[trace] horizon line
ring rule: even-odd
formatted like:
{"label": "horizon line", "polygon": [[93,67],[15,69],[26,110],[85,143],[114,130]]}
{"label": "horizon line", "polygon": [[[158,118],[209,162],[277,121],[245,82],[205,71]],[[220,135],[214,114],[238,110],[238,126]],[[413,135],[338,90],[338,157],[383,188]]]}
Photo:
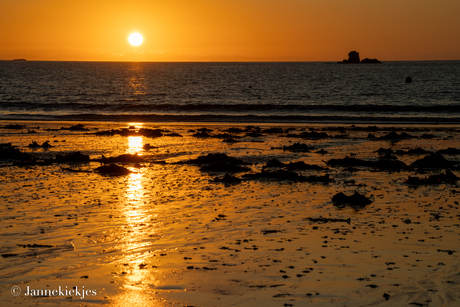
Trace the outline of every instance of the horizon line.
{"label": "horizon line", "polygon": [[[239,60],[241,61],[235,60],[169,60],[171,61],[164,60],[46,60],[34,59],[30,60],[23,58],[17,58],[13,59],[0,59],[1,62],[87,62],[128,63],[342,63],[342,61],[332,60]],[[383,63],[386,62],[430,62],[453,61],[460,61],[460,59],[453,60],[449,59],[450,60],[378,60]],[[352,64],[361,64],[359,63],[349,63]]]}

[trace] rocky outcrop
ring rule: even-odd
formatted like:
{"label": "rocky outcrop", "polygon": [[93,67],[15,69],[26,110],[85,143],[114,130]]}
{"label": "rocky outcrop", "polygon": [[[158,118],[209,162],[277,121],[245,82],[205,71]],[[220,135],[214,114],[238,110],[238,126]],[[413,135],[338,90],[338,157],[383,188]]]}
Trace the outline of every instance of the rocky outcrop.
{"label": "rocky outcrop", "polygon": [[337,62],[343,64],[343,63],[348,64],[357,64],[362,63],[366,64],[373,63],[381,63],[380,61],[376,59],[372,59],[366,58],[362,60],[360,60],[359,53],[360,52],[352,51],[348,54],[348,59],[345,59],[341,62]]}

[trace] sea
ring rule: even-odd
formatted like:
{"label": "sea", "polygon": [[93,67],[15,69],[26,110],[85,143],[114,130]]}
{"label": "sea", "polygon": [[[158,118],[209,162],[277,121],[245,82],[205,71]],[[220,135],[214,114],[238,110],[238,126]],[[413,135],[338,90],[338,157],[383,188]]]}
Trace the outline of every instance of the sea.
{"label": "sea", "polygon": [[[182,122],[269,123],[345,123],[460,124],[460,61],[414,61],[384,62],[380,64],[340,64],[336,62],[190,62],[52,62],[30,61],[0,61],[0,120],[79,121]],[[405,81],[407,77],[413,80],[409,83]]]}

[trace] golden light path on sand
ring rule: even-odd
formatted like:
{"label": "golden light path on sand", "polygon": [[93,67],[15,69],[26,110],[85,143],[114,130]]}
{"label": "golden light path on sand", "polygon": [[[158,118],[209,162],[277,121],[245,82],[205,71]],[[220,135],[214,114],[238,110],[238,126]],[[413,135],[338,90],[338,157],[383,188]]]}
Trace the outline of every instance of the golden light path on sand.
{"label": "golden light path on sand", "polygon": [[129,154],[142,154],[140,153],[142,149],[144,144],[143,137],[141,136],[129,136],[128,139],[129,144],[129,148],[127,152]]}
{"label": "golden light path on sand", "polygon": [[[151,224],[151,216],[147,207],[148,192],[145,188],[144,181],[147,180],[144,175],[141,168],[129,167],[132,172],[127,178],[123,201],[120,205],[125,223],[126,227],[119,229],[121,237],[125,238],[122,244],[123,254],[121,259],[117,261],[119,267],[126,267],[127,274],[122,278],[122,283],[119,287],[119,293],[112,298],[110,306],[124,307],[133,306],[162,306],[160,300],[155,298],[154,289],[152,286],[156,283],[157,276],[154,276],[153,272],[147,268],[148,259],[153,256],[150,253],[150,247],[153,241],[151,235],[156,231],[146,226]],[[143,148],[144,141],[142,136],[129,136],[127,139],[128,147],[125,153],[132,154],[140,154]],[[142,123],[130,123],[129,126],[134,126],[137,132],[142,127]],[[149,248],[149,252],[145,251]]]}

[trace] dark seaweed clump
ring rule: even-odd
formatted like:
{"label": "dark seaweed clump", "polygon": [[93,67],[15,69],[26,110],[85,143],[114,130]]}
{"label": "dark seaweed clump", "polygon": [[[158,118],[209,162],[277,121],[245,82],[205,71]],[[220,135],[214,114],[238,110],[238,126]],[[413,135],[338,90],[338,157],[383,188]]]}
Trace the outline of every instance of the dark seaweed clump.
{"label": "dark seaweed clump", "polygon": [[332,198],[333,205],[337,207],[352,207],[357,209],[359,208],[363,208],[371,203],[373,201],[366,197],[355,191],[353,195],[348,196],[341,192],[335,194]]}

